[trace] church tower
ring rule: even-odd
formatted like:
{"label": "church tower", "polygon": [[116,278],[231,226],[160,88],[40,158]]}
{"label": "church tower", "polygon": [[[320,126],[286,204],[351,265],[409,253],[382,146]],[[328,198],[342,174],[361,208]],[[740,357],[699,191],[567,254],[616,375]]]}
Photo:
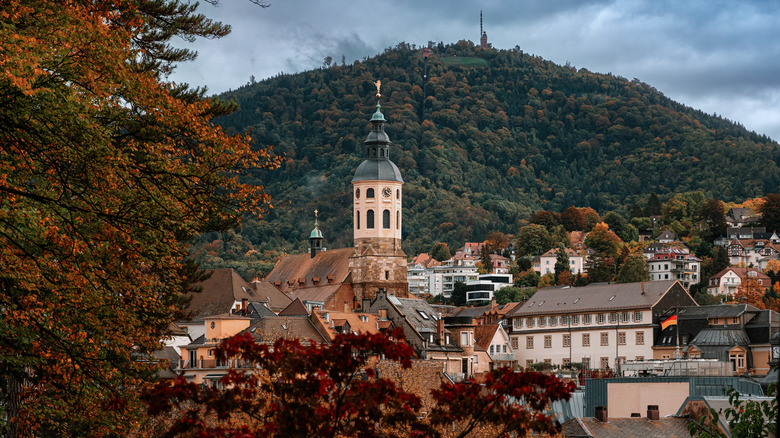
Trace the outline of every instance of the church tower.
{"label": "church tower", "polygon": [[385,120],[379,103],[381,82],[377,81],[377,101],[376,110],[371,119],[371,129],[365,141],[366,149],[366,159],[357,167],[353,180],[353,231],[355,252],[350,259],[351,282],[357,302],[362,303],[363,298],[374,299],[379,288],[385,288],[387,292],[398,297],[408,297],[408,289],[406,256],[401,247],[402,211],[402,189],[403,181],[399,168],[389,159],[390,140],[384,129]]}

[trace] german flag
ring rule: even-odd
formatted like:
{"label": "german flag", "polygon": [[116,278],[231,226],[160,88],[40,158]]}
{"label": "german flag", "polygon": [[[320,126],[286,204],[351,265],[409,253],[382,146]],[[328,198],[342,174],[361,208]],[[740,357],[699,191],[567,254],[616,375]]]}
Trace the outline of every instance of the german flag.
{"label": "german flag", "polygon": [[661,323],[662,330],[664,330],[668,327],[672,325],[677,325],[677,315],[673,315],[665,320]]}

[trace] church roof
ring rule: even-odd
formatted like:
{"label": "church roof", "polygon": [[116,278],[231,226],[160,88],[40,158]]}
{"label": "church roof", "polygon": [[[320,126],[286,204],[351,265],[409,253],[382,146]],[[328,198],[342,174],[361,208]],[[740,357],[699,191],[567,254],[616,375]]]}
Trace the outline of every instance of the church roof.
{"label": "church roof", "polygon": [[349,258],[354,254],[354,248],[343,248],[319,252],[312,258],[308,253],[284,256],[266,278],[268,282],[283,292],[288,293],[296,289],[314,286],[339,285],[345,282],[349,273]]}
{"label": "church roof", "polygon": [[272,284],[266,280],[255,280],[250,285],[255,292],[255,299],[252,301],[266,302],[270,310],[277,313],[288,306],[292,302],[291,298],[282,292]]}
{"label": "church roof", "polygon": [[370,158],[361,163],[356,170],[352,182],[378,180],[403,182],[400,170],[398,168],[393,162],[388,159],[376,159]]}

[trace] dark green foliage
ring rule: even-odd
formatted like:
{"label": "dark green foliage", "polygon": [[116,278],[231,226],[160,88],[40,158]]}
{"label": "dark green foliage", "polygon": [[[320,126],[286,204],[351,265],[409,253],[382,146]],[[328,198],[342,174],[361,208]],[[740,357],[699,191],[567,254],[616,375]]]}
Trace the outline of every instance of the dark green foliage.
{"label": "dark green foliage", "polygon": [[450,301],[452,305],[457,306],[466,306],[466,287],[465,283],[461,282],[455,282],[453,286],[453,292],[452,290]]}
{"label": "dark green foliage", "polygon": [[630,214],[630,218],[632,219],[637,218],[641,218],[646,217],[646,216],[642,208],[638,203],[634,203],[631,209]]}
{"label": "dark green foliage", "polygon": [[725,218],[724,206],[722,202],[714,198],[710,198],[701,207],[699,213],[700,220],[703,226],[701,234],[703,239],[711,243],[717,238],[721,236],[725,236],[727,232],[727,226]]}
{"label": "dark green foliage", "polygon": [[570,261],[569,257],[566,251],[566,247],[562,244],[558,245],[558,250],[556,254],[556,262],[554,266],[555,278],[556,284],[559,284],[559,278],[562,273],[567,271],[571,273]]}
{"label": "dark green foliage", "polygon": [[[489,231],[517,232],[519,224],[537,210],[560,212],[572,205],[627,215],[632,204],[648,202],[645,215],[662,213],[659,197],[667,200],[675,193],[697,190],[730,202],[780,191],[780,146],[731,122],[676,103],[645,83],[555,64],[517,50],[477,50],[469,43],[441,44],[429,59],[425,123],[420,123],[422,92],[422,59],[416,47],[403,43],[373,58],[292,75],[283,74],[221,95],[239,104],[239,111],[218,120],[228,132],[250,132],[257,146],[270,145],[286,160],[280,170],[255,172],[254,178],[274,195],[274,211],[241,233],[252,233],[254,250],[300,252],[306,248],[312,210],[319,209],[323,218],[322,228],[331,249],[352,245],[351,177],[365,155],[363,142],[376,101],[373,80],[382,79],[382,106],[392,144],[390,155],[404,177],[404,251],[409,255],[427,251],[439,240],[457,248],[465,241],[482,241]],[[444,56],[481,58],[485,65],[444,65]],[[559,219],[567,229],[583,229],[569,220]]]}
{"label": "dark green foliage", "polygon": [[767,231],[770,232],[780,231],[780,193],[768,194],[764,199],[765,203],[760,207],[760,213],[762,214],[761,225],[766,227]]}
{"label": "dark green foliage", "polygon": [[640,252],[636,252],[629,255],[628,256],[620,268],[615,280],[618,283],[627,283],[645,281],[649,281],[650,279],[649,271],[646,257]]}
{"label": "dark green foliage", "polygon": [[532,287],[523,288],[515,287],[504,287],[495,292],[494,296],[496,300],[497,304],[501,305],[514,302],[519,302],[527,300],[536,292],[536,288]]}
{"label": "dark green foliage", "polygon": [[550,249],[553,243],[548,231],[544,226],[536,224],[530,224],[520,229],[516,244],[517,256],[534,256],[542,254]]}
{"label": "dark green foliage", "polygon": [[515,279],[515,286],[520,287],[537,287],[541,279],[541,276],[533,270],[529,270],[524,273]]}

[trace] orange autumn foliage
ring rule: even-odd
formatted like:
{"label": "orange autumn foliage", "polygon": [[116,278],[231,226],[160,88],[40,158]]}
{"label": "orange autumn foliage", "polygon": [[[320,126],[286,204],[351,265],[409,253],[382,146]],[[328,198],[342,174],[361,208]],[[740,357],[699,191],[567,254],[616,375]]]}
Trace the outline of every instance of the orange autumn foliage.
{"label": "orange autumn foliage", "polygon": [[247,186],[237,179],[248,168],[276,166],[270,149],[252,150],[248,135],[229,136],[209,121],[230,108],[204,98],[204,94],[166,81],[166,74],[175,62],[189,59],[191,53],[169,47],[169,38],[219,37],[229,32],[226,27],[195,13],[195,7],[172,1],[87,0],[77,1],[7,0],[0,5],[0,259],[0,373],[7,384],[0,394],[13,436],[124,436],[138,413],[133,394],[154,376],[157,364],[147,355],[160,347],[162,334],[179,309],[192,271],[184,262],[187,240],[197,232],[230,226],[246,213],[260,214],[270,201],[262,187]]}

